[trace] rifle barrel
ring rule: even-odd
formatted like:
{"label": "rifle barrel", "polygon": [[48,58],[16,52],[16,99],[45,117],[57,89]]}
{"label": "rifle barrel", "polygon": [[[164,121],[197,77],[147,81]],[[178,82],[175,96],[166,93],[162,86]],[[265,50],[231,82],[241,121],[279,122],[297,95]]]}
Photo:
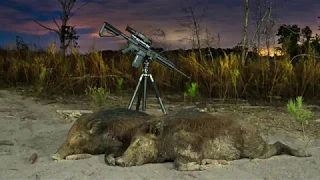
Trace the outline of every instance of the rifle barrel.
{"label": "rifle barrel", "polygon": [[174,64],[167,60],[165,58],[158,54],[156,57],[156,61],[157,59],[158,61],[159,62],[163,65],[171,69],[175,70],[187,78],[189,79],[191,78],[184,73],[176,68]]}

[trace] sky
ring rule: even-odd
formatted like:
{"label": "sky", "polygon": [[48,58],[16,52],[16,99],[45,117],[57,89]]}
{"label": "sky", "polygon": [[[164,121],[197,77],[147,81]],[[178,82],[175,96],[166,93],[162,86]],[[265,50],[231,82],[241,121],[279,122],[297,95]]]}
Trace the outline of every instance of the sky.
{"label": "sky", "polygon": [[[188,0],[167,0],[77,0],[74,9],[75,10],[85,2],[89,2],[88,4],[75,13],[69,22],[69,25],[75,25],[77,32],[80,37],[78,41],[80,52],[87,52],[93,46],[99,50],[117,50],[122,48],[126,45],[124,39],[120,37],[111,37],[105,38],[99,37],[98,32],[105,21],[117,28],[126,34],[131,35],[125,29],[127,25],[153,39],[153,45],[171,49],[184,48],[190,48],[190,43],[188,39],[190,36],[190,29],[180,26],[180,22],[187,16],[181,9],[190,5],[196,4],[195,12],[197,16],[201,15],[204,9],[206,13],[200,24],[203,30],[207,30],[216,39],[211,46],[217,46],[217,35],[219,34],[220,38],[220,48],[232,48],[242,41],[244,16],[245,12],[244,0]],[[34,22],[35,20],[51,28],[57,28],[52,19],[55,19],[60,25],[59,15],[61,12],[61,8],[57,0],[1,0],[0,9],[0,46],[5,47],[10,47],[15,45],[16,36],[20,36],[27,44],[31,44],[33,48],[40,47],[47,48],[48,44],[55,41],[58,43],[58,37],[56,33],[47,30],[41,27]],[[312,29],[314,33],[319,33],[318,28],[320,21],[317,17],[320,16],[320,0],[268,0],[273,5],[274,19],[277,27],[283,24],[296,24],[301,27],[308,26]],[[255,29],[253,15],[254,3],[258,0],[251,0],[251,11],[249,15],[249,38],[250,40]],[[159,36],[155,35],[159,28],[165,33],[165,36]]]}

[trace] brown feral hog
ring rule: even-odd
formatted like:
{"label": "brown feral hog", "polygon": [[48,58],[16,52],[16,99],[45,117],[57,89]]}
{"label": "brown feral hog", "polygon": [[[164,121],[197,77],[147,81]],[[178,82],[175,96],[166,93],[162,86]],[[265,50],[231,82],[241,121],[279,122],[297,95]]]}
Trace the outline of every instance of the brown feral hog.
{"label": "brown feral hog", "polygon": [[142,112],[120,108],[116,108],[114,109],[104,110],[90,114],[85,114],[75,121],[73,125],[70,129],[67,138],[60,147],[57,151],[52,157],[53,159],[58,160],[65,159],[67,155],[80,154],[93,154],[91,155],[102,154],[108,151],[110,153],[115,151],[119,153],[123,152],[127,148],[130,143],[131,139],[133,133],[140,124],[146,120],[150,119],[152,116]]}
{"label": "brown feral hog", "polygon": [[158,163],[168,161],[173,161],[176,169],[182,171],[201,170],[205,168],[205,163],[215,160],[225,160],[229,161],[244,158],[259,158],[264,159],[275,155],[279,155],[283,153],[294,156],[301,157],[307,157],[311,155],[304,151],[294,149],[280,142],[272,144],[267,144],[260,134],[252,127],[226,117],[218,116],[200,112],[192,114],[190,112],[188,116],[183,115],[182,117],[176,116],[172,117],[168,116],[164,116],[165,119],[152,120],[141,124],[130,145],[122,155],[112,161],[108,157],[105,161],[111,161],[107,164],[114,164],[120,166],[131,166],[140,165],[148,163]]}

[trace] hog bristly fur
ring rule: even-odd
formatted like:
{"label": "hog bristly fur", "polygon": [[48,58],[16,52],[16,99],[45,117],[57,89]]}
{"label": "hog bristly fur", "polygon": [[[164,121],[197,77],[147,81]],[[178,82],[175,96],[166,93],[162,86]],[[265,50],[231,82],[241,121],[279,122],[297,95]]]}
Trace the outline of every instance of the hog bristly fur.
{"label": "hog bristly fur", "polygon": [[56,160],[65,159],[67,155],[86,153],[94,155],[98,154],[102,154],[106,152],[111,153],[119,151],[124,151],[129,144],[130,144],[131,138],[137,127],[143,122],[151,118],[152,116],[142,112],[130,110],[122,108],[114,108],[116,109],[103,110],[96,112],[92,114],[86,114],[82,116],[74,122],[73,126],[69,130],[67,138],[62,144],[55,154],[51,157]]}
{"label": "hog bristly fur", "polygon": [[121,157],[115,159],[115,164],[121,166],[129,166],[140,165],[148,163],[157,163],[167,161],[174,161],[175,167],[179,170],[201,170],[204,168],[201,164],[203,159],[207,159],[226,160],[230,161],[242,158],[267,158],[284,153],[294,156],[301,157],[307,157],[311,155],[304,151],[294,149],[280,142],[268,145],[255,128],[223,116],[214,116],[207,113],[190,113],[186,116],[184,113],[180,118],[178,112],[177,115],[172,117],[165,117],[162,119],[149,121],[142,124],[133,138],[130,145]]}

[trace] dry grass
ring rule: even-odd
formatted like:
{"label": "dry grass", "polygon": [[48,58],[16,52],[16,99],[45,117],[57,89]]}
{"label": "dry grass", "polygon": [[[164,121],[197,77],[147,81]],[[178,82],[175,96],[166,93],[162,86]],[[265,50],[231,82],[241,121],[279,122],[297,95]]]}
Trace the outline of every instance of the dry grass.
{"label": "dry grass", "polygon": [[[290,57],[284,56],[273,58],[261,57],[259,63],[256,59],[251,59],[246,67],[242,66],[240,55],[231,53],[216,57],[213,60],[208,57],[202,57],[203,61],[198,61],[199,57],[195,52],[176,51],[174,52],[166,52],[163,56],[174,62],[179,69],[189,75],[191,79],[189,82],[196,82],[198,87],[198,92],[202,97],[233,98],[259,98],[281,97],[285,99],[302,96],[306,99],[315,98],[319,99],[320,85],[320,66],[314,58],[307,58],[301,59],[294,65],[290,62]],[[80,54],[77,50],[73,49],[70,55],[63,59],[55,49],[53,45],[50,45],[46,52],[22,52],[11,50],[2,50],[0,56],[0,79],[6,84],[12,86],[23,85],[32,87],[39,93],[77,93],[84,94],[86,87],[101,87],[112,93],[116,92],[119,78],[123,78],[122,89],[126,90],[135,88],[136,82],[141,73],[141,69],[136,69],[131,66],[133,54],[127,55],[123,55],[119,52],[108,53],[104,54],[93,49],[87,54]],[[183,95],[185,88],[186,80],[174,70],[170,70],[159,63],[152,61],[150,70],[155,79],[160,91],[171,91]]]}

